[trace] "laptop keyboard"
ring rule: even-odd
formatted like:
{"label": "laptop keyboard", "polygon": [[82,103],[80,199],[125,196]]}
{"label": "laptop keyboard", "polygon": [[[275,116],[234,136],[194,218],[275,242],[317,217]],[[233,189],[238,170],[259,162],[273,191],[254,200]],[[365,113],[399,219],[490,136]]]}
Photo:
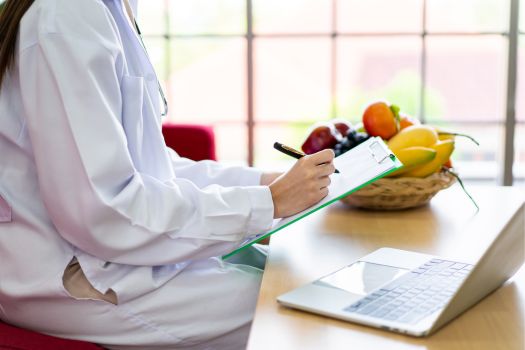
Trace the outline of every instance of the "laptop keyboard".
{"label": "laptop keyboard", "polygon": [[445,306],[456,290],[472,269],[474,265],[471,265],[438,259],[432,259],[419,267],[402,276],[345,308],[344,311],[355,313],[386,320],[413,324]]}

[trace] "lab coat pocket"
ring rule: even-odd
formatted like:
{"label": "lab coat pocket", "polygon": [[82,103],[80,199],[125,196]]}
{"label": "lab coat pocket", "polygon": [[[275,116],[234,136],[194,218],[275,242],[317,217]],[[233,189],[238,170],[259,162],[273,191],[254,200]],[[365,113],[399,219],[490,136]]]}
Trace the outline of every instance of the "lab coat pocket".
{"label": "lab coat pocket", "polygon": [[108,303],[114,305],[118,305],[118,298],[114,291],[110,289],[104,294],[94,288],[85,275],[81,267],[76,258],[74,258],[68,265],[64,271],[62,278],[62,292],[68,296],[78,300],[88,300]]}
{"label": "lab coat pocket", "polygon": [[121,83],[122,103],[122,125],[127,138],[128,147],[131,157],[137,168],[141,168],[142,160],[142,155],[144,128],[143,106],[144,106],[144,77],[128,76],[124,76]]}
{"label": "lab coat pocket", "polygon": [[128,148],[130,155],[135,167],[139,172],[150,175],[161,181],[167,181],[173,178],[173,171],[165,143],[161,131],[161,124],[158,113],[158,109],[154,102],[158,96],[157,90],[152,87],[151,83],[147,83],[143,77],[129,76],[124,76],[121,83],[122,103],[122,125],[127,138]]}

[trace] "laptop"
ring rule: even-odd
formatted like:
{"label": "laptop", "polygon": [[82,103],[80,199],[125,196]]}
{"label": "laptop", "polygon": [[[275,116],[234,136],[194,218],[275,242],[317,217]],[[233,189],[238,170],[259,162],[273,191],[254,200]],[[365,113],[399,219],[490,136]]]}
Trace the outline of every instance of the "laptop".
{"label": "laptop", "polygon": [[524,260],[524,209],[523,204],[508,223],[499,233],[477,262],[463,261],[413,252],[389,248],[381,248],[351,264],[310,283],[277,297],[278,302],[285,306],[365,325],[418,337],[428,336],[472,306],[503,284],[519,269]]}

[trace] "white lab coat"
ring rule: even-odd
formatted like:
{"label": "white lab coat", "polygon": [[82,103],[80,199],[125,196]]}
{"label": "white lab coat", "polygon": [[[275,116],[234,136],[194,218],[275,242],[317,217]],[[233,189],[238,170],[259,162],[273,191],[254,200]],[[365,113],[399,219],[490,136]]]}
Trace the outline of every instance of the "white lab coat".
{"label": "white lab coat", "polygon": [[[273,218],[273,205],[269,187],[259,185],[261,173],[250,168],[221,166],[213,161],[195,162],[182,158],[166,148],[161,133],[159,93],[155,73],[123,9],[121,0],[37,0],[22,19],[15,65],[4,80],[0,95],[0,193],[12,210],[12,221],[0,223],[0,318],[12,323],[56,335],[99,342],[116,349],[125,349],[127,345],[138,345],[142,349],[181,346],[192,348],[241,346],[253,311],[260,275],[255,268],[225,263],[216,257],[231,251],[249,236],[270,228]],[[119,302],[117,306],[102,301],[76,300],[67,294],[62,285],[62,273],[73,257],[77,258],[90,283],[101,292],[115,290]],[[240,338],[223,342],[224,334],[240,332]]]}

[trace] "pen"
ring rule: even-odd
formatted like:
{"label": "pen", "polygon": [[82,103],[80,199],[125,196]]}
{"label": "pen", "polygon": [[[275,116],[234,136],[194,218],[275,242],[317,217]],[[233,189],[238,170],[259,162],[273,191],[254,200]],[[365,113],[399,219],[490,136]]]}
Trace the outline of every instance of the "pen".
{"label": "pen", "polygon": [[[274,148],[279,151],[294,158],[299,159],[305,156],[306,154],[302,152],[288,146],[282,144],[278,142],[274,142]],[[335,173],[339,173],[339,172],[336,168]]]}

